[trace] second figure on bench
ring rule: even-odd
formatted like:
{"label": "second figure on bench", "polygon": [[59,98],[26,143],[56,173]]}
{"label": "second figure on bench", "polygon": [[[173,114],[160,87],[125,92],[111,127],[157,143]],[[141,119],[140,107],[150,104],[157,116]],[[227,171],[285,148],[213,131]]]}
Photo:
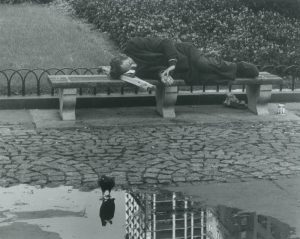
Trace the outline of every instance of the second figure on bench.
{"label": "second figure on bench", "polygon": [[136,37],[128,41],[124,50],[124,53],[112,59],[110,63],[111,69],[110,71],[111,77],[116,79],[133,68],[135,71],[135,75],[143,79],[157,79],[168,85],[172,85],[172,77],[177,78],[184,79],[187,85],[192,85],[214,83],[227,83],[238,77],[245,78],[253,78],[258,76],[259,72],[256,66],[253,64],[245,62],[229,62],[216,57],[207,57],[198,49],[193,45],[189,43],[178,43],[168,39],[164,39],[148,37],[144,38],[140,37]]}

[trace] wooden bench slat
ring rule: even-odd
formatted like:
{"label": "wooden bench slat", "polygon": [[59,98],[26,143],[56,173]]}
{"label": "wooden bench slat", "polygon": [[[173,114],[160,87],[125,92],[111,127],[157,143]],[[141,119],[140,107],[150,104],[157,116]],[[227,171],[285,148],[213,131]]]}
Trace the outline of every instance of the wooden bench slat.
{"label": "wooden bench slat", "polygon": [[[113,79],[106,75],[49,75],[48,78],[49,83],[55,88],[75,88],[94,87],[104,85],[113,85],[117,86],[128,85],[134,86],[130,84],[121,80],[117,80]],[[160,81],[151,79],[143,79],[153,85],[158,85],[162,84]],[[185,85],[185,84],[184,80],[183,80],[178,79],[174,80],[174,85]]]}
{"label": "wooden bench slat", "polygon": [[237,78],[232,82],[230,82],[231,85],[236,84],[259,84],[263,85],[272,84],[279,84],[283,82],[282,78],[276,75],[271,74],[267,72],[260,72],[258,77],[254,79],[252,78]]}
{"label": "wooden bench slat", "polygon": [[250,84],[257,85],[279,84],[283,82],[281,78],[277,79],[273,78],[267,79],[254,79],[242,78],[238,78],[228,84],[230,85],[247,84],[252,85]]}

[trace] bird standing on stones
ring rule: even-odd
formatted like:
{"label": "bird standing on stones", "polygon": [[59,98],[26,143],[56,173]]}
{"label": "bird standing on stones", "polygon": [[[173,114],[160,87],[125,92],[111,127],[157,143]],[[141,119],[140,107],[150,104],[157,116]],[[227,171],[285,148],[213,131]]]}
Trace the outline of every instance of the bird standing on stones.
{"label": "bird standing on stones", "polygon": [[103,197],[105,196],[105,192],[107,191],[109,192],[108,196],[110,197],[110,194],[112,189],[115,185],[115,178],[113,177],[109,177],[105,175],[102,175],[100,179],[98,181],[98,186],[100,187],[102,191],[102,195]]}

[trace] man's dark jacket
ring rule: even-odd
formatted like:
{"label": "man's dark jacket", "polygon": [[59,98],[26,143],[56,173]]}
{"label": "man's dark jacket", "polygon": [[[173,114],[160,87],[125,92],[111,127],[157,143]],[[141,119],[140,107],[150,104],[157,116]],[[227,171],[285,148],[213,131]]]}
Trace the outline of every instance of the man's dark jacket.
{"label": "man's dark jacket", "polygon": [[132,58],[137,63],[136,76],[143,78],[153,78],[158,79],[158,74],[169,66],[174,64],[176,67],[172,77],[177,78],[183,78],[187,84],[208,83],[210,82],[217,83],[227,82],[235,79],[237,67],[235,63],[225,61],[218,58],[206,57],[194,46],[188,43],[175,43],[169,39],[151,38],[145,38],[137,37],[128,41],[124,51],[124,53]]}

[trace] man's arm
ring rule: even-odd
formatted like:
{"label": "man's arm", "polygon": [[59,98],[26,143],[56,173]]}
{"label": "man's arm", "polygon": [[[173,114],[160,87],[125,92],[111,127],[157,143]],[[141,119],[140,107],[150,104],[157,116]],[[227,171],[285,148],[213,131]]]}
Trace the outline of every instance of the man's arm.
{"label": "man's arm", "polygon": [[178,57],[178,53],[173,41],[169,39],[163,39],[152,37],[148,37],[144,38],[140,37],[136,37],[128,41],[125,50],[124,48],[124,53],[127,54],[132,57],[141,57],[144,55],[154,53],[158,53],[163,54],[164,57],[168,63],[169,66],[173,65],[177,65],[176,64]]}
{"label": "man's arm", "polygon": [[174,70],[177,62],[178,56],[177,50],[175,46],[173,41],[169,39],[162,39],[160,43],[160,47],[159,47],[161,51],[164,55],[165,57],[168,61],[169,66],[174,66]]}
{"label": "man's arm", "polygon": [[171,80],[170,73],[176,68],[176,64],[178,59],[178,53],[173,41],[169,39],[163,39],[151,37],[141,38],[143,37],[138,37],[128,40],[124,53],[133,58],[139,66],[139,60],[143,64],[148,61],[149,65],[155,64],[157,57],[163,57],[165,63],[161,65],[161,69],[160,76],[163,82],[166,81],[163,79],[168,79],[167,82]]}
{"label": "man's arm", "polygon": [[177,49],[175,47],[174,42],[168,39],[165,39],[161,41],[161,46],[163,53],[168,61],[168,68],[161,72],[160,75],[162,82],[167,85],[172,85],[174,81],[172,77],[170,75],[171,72],[175,70],[178,57]]}

